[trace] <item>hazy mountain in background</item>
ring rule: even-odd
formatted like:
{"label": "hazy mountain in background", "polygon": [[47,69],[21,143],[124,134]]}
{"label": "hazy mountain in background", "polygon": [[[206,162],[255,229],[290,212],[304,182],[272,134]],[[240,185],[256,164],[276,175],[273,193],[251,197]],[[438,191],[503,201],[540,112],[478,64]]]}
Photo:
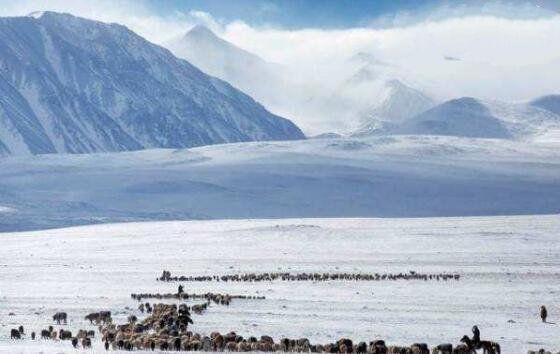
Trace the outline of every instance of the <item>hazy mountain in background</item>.
{"label": "hazy mountain in background", "polygon": [[102,23],[59,13],[45,12],[26,17],[0,18],[0,154],[78,153],[132,150],[161,147],[173,148],[242,141],[302,139],[304,135],[292,122],[271,113],[250,97],[223,81],[207,75],[186,61],[176,58],[167,50],[151,43],[120,25]]}
{"label": "hazy mountain in background", "polygon": [[530,102],[531,105],[537,107],[545,109],[556,114],[560,115],[560,95],[547,95],[538,98]]}
{"label": "hazy mountain in background", "polygon": [[408,120],[390,131],[395,134],[446,135],[464,137],[512,139],[533,138],[541,134],[546,134],[551,130],[560,130],[560,116],[546,110],[529,105],[476,99],[471,97],[463,97],[447,101]]}
{"label": "hazy mountain in background", "polygon": [[435,105],[435,101],[431,98],[422,92],[404,84],[400,80],[393,79],[386,83],[387,92],[385,98],[377,105],[366,112],[361,125],[354,134],[369,134],[382,132],[391,127],[398,125],[422,112],[427,110]]}
{"label": "hazy mountain in background", "polygon": [[196,25],[183,36],[165,44],[175,55],[188,61],[210,75],[215,76],[246,92],[267,106],[274,105],[274,98],[283,88],[281,82],[281,65],[270,63],[256,55],[245,50],[219,37],[207,27],[202,25]]}

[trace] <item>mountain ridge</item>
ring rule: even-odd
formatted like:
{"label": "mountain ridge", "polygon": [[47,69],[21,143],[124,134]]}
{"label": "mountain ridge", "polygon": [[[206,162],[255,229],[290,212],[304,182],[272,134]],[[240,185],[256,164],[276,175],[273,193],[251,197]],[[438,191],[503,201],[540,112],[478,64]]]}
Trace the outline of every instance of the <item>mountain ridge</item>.
{"label": "mountain ridge", "polygon": [[36,17],[0,17],[0,90],[2,94],[0,112],[0,142],[13,154],[66,152],[75,153],[134,150],[158,147],[189,147],[217,143],[262,140],[287,140],[305,138],[300,129],[287,119],[272,114],[250,97],[223,81],[205,74],[187,61],[177,58],[168,50],[151,43],[119,24],[109,24],[53,12],[46,12]]}

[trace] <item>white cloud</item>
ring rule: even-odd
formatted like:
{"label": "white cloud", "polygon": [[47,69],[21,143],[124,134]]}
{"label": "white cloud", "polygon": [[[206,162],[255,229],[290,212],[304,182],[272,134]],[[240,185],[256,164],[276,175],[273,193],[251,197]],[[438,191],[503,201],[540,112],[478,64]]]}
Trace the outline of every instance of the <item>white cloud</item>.
{"label": "white cloud", "polygon": [[105,22],[113,22],[123,24],[152,42],[160,43],[185,32],[197,22],[195,18],[183,13],[176,13],[166,16],[155,15],[141,0],[74,0],[70,1],[66,0],[0,0],[0,16],[23,16],[36,11],[49,11],[64,12]]}
{"label": "white cloud", "polygon": [[[560,35],[560,16],[535,19],[507,19],[490,16],[471,16],[467,17],[425,22],[401,28],[375,29],[362,28],[342,30],[312,30],[288,31],[270,28],[260,29],[238,22],[227,25],[223,37],[247,49],[257,53],[269,60],[292,66],[303,66],[303,72],[314,73],[317,68],[330,63],[333,75],[344,70],[345,60],[356,52],[365,51],[384,61],[394,64],[414,80],[423,82],[432,88],[438,96],[469,95],[518,100],[526,99],[555,90],[560,91],[559,70],[552,70],[560,59]],[[445,56],[460,57],[460,61],[445,61]]]}

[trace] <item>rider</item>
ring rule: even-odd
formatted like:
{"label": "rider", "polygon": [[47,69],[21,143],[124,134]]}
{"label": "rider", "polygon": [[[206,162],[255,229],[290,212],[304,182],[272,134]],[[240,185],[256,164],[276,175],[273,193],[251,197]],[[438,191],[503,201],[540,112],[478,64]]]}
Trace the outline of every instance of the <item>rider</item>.
{"label": "rider", "polygon": [[473,339],[472,341],[475,346],[477,346],[480,342],[480,331],[477,326],[478,325],[474,325],[472,328],[473,335]]}

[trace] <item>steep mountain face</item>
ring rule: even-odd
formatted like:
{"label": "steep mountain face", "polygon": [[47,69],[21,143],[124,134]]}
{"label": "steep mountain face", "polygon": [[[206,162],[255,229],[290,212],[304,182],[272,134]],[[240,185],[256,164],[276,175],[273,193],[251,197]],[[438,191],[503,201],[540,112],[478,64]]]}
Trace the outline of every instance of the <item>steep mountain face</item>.
{"label": "steep mountain face", "polygon": [[261,140],[303,139],[303,133],[290,121],[272,114],[250,97],[221,80],[208,76],[186,61],[177,58],[165,49],[150,43],[123,26],[92,21],[65,14],[47,12],[35,17],[0,18],[0,151],[7,151],[11,154],[78,153],[131,150],[160,147],[177,148],[219,143]]}
{"label": "steep mountain face", "polygon": [[169,49],[177,56],[185,59],[205,72],[228,82],[263,102],[267,102],[271,97],[276,95],[279,91],[272,91],[279,82],[279,65],[267,62],[258,56],[234,45],[218,36],[205,26],[197,25],[183,36],[166,44]]}
{"label": "steep mountain face", "polygon": [[445,102],[429,110],[414,117],[395,128],[391,132],[397,134],[414,134],[445,135],[465,137],[506,139],[525,138],[547,133],[550,129],[558,129],[560,125],[560,117],[543,109],[524,104],[517,104],[494,101],[483,101],[468,97],[464,97]]}
{"label": "steep mountain face", "polygon": [[529,103],[533,106],[548,110],[549,111],[558,115],[560,115],[560,95],[546,95],[548,96],[543,96],[538,98]]}
{"label": "steep mountain face", "polygon": [[386,82],[387,94],[380,104],[368,111],[360,127],[353,135],[365,135],[382,132],[389,128],[402,123],[408,119],[417,115],[427,110],[435,105],[435,101],[422,92],[407,85],[398,80],[394,79]]}

